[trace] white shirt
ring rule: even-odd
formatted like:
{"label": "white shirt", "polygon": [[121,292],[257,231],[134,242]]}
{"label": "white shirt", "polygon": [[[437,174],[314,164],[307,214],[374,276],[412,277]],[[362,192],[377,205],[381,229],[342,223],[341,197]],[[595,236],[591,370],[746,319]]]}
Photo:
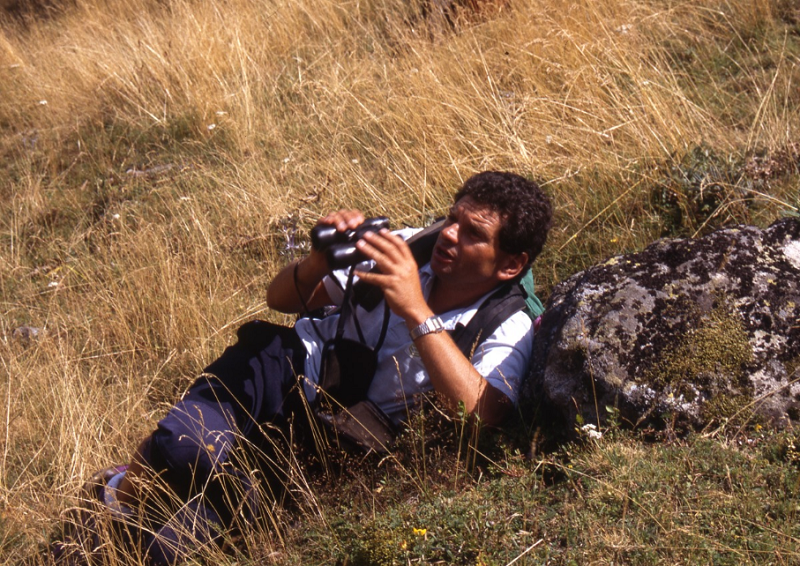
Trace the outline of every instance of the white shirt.
{"label": "white shirt", "polygon": [[[394,422],[401,422],[407,415],[407,409],[413,402],[415,396],[433,389],[427,372],[409,334],[405,321],[391,312],[385,342],[378,353],[378,368],[368,392],[368,398],[377,404]],[[471,362],[479,374],[516,404],[521,382],[528,370],[533,344],[533,326],[530,317],[521,310],[502,323],[498,329],[478,346],[472,356]],[[326,341],[335,337],[339,316],[333,315],[322,319],[300,319],[294,326],[307,351],[304,390],[309,400],[313,401],[316,395],[315,386],[319,380],[323,344],[313,326]],[[374,347],[378,341],[385,313],[384,302],[370,312],[360,306],[354,311],[368,346]],[[467,324],[491,292],[467,307],[439,314],[447,330],[455,330],[457,323]],[[343,290],[347,277],[347,270],[341,270],[322,280],[330,297],[338,305],[343,299]],[[424,298],[428,298],[435,276],[428,264],[419,271]],[[352,318],[346,322],[344,337],[358,340],[358,335]],[[401,237],[409,237],[412,232],[400,231]]]}

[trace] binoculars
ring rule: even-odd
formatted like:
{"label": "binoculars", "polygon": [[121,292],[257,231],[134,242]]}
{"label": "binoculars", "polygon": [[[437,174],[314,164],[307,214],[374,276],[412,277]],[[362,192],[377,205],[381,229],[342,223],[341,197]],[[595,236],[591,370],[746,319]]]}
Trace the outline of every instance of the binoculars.
{"label": "binoculars", "polygon": [[381,216],[367,219],[356,228],[341,232],[337,230],[335,226],[319,225],[312,229],[311,234],[312,249],[325,253],[328,265],[331,270],[335,270],[353,266],[367,259],[356,247],[356,242],[368,232],[376,232],[383,228],[389,228],[389,218]]}

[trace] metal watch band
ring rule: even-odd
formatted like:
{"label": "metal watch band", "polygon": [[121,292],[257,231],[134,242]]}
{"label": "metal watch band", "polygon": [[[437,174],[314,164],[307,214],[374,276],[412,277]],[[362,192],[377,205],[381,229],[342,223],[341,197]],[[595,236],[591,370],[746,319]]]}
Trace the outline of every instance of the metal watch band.
{"label": "metal watch band", "polygon": [[442,321],[439,316],[434,315],[425,320],[425,321],[415,328],[411,330],[410,335],[413,341],[420,337],[428,334],[441,332],[445,329]]}

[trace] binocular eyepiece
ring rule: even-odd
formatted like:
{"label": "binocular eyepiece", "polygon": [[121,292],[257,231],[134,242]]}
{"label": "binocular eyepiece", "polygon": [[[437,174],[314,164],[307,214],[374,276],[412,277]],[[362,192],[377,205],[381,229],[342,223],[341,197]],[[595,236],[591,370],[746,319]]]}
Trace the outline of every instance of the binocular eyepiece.
{"label": "binocular eyepiece", "polygon": [[338,231],[335,226],[319,225],[311,230],[311,240],[313,249],[325,253],[329,268],[333,270],[350,267],[368,259],[355,247],[356,242],[368,232],[376,232],[389,226],[389,219],[383,216],[367,219],[355,229],[350,229],[343,232]]}

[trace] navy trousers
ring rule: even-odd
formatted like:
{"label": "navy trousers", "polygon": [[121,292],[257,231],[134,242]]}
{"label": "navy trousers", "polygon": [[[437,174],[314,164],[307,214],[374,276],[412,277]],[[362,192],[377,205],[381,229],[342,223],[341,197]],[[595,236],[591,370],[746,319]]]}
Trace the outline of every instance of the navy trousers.
{"label": "navy trousers", "polygon": [[[168,485],[178,501],[202,507],[202,514],[224,525],[229,523],[241,502],[237,501],[247,490],[247,477],[232,455],[247,454],[248,465],[258,460],[262,476],[277,498],[282,488],[287,445],[281,437],[287,435],[289,421],[307,430],[309,423],[304,397],[297,376],[303,373],[306,351],[294,329],[254,320],[237,330],[238,341],[209,366],[158,424],[143,454],[143,458],[156,475]],[[163,551],[154,549],[156,555]]]}

